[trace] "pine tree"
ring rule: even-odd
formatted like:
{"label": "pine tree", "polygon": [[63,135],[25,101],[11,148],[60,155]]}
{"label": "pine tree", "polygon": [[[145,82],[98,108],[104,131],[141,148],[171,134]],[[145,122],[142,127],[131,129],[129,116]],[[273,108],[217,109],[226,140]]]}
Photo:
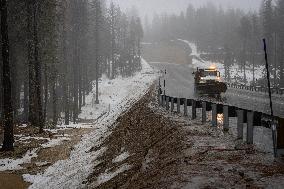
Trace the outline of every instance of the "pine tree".
{"label": "pine tree", "polygon": [[8,30],[8,26],[7,19],[8,21],[7,1],[5,0],[1,0],[1,26],[2,48],[2,62],[3,60],[2,67],[3,70],[2,75],[3,73],[2,83],[4,90],[3,100],[4,104],[3,110],[4,130],[4,139],[2,149],[6,151],[13,150],[14,137],[13,128],[13,111],[12,104],[11,83],[10,67],[9,58],[9,41]]}
{"label": "pine tree", "polygon": [[241,52],[241,62],[243,69],[244,76],[243,77],[243,82],[245,83],[247,82],[246,73],[246,68],[247,56],[248,40],[251,36],[251,24],[249,18],[246,16],[241,19],[240,33],[241,39],[242,37],[243,44]]}

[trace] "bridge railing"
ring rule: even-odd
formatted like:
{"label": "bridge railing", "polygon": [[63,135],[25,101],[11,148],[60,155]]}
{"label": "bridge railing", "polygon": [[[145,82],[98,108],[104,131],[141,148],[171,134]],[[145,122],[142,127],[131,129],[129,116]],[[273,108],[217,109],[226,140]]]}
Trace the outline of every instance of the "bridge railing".
{"label": "bridge railing", "polygon": [[[272,117],[264,113],[250,110],[248,110],[237,107],[224,104],[207,101],[174,97],[161,94],[159,89],[158,95],[158,99],[159,105],[169,111],[173,112],[182,113],[186,116],[188,116],[188,110],[190,106],[192,110],[190,116],[192,120],[197,119],[197,112],[196,114],[198,108],[202,109],[201,117],[202,123],[207,123],[207,112],[210,111],[212,112],[211,125],[213,127],[217,127],[218,123],[217,118],[219,114],[223,114],[223,127],[224,131],[228,131],[230,129],[230,125],[229,118],[233,117],[237,117],[237,139],[242,139],[245,132],[246,136],[245,140],[247,144],[254,144],[254,126],[264,126],[271,129],[269,122],[264,121],[264,117],[267,120],[278,120],[274,123],[278,125],[276,126],[278,135],[276,140],[278,152],[283,152],[284,148],[284,119],[279,117]],[[247,125],[247,130],[248,131],[244,132],[244,123],[248,124]],[[183,112],[181,112],[181,107],[183,107]]]}

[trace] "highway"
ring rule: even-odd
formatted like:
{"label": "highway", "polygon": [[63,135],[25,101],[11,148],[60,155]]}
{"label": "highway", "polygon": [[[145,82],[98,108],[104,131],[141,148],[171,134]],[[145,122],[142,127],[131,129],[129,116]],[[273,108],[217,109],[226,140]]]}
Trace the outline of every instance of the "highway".
{"label": "highway", "polygon": [[[194,70],[192,66],[188,65],[171,63],[155,62],[149,62],[155,69],[164,71],[165,69],[167,70],[166,81],[166,95],[183,98],[188,98],[199,99],[199,97],[196,97],[194,93],[194,76],[191,74]],[[245,109],[252,110],[268,114],[270,114],[269,99],[267,94],[266,94],[238,89],[229,88],[226,93],[222,95],[223,103]],[[273,97],[273,104],[274,114],[280,117],[284,117],[284,97],[278,97]],[[163,85],[163,76],[161,79]],[[216,99],[212,101],[217,101]]]}

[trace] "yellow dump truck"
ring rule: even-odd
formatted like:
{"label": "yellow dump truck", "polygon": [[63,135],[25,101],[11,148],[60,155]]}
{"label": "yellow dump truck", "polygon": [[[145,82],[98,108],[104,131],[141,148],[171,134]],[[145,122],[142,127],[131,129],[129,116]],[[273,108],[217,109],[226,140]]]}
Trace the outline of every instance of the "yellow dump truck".
{"label": "yellow dump truck", "polygon": [[222,82],[220,73],[216,68],[202,69],[197,68],[197,71],[193,73],[195,76],[195,92],[199,95],[217,96],[220,97],[221,95],[221,93],[225,93],[227,91],[227,87],[226,83]]}

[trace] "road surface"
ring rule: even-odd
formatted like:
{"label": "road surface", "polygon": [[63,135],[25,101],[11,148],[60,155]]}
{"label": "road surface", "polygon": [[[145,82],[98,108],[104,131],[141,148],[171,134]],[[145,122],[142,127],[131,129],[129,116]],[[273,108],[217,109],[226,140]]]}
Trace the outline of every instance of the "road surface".
{"label": "road surface", "polygon": [[[166,81],[166,95],[183,98],[190,98],[199,99],[194,94],[194,77],[192,74],[193,70],[192,66],[172,63],[164,63],[150,62],[151,65],[158,70],[167,70]],[[269,99],[267,94],[260,93],[237,89],[229,88],[227,92],[223,95],[224,103],[241,108],[265,113],[270,115]],[[273,104],[274,114],[280,117],[284,117],[284,97],[273,97]],[[163,85],[163,77],[161,82]]]}

